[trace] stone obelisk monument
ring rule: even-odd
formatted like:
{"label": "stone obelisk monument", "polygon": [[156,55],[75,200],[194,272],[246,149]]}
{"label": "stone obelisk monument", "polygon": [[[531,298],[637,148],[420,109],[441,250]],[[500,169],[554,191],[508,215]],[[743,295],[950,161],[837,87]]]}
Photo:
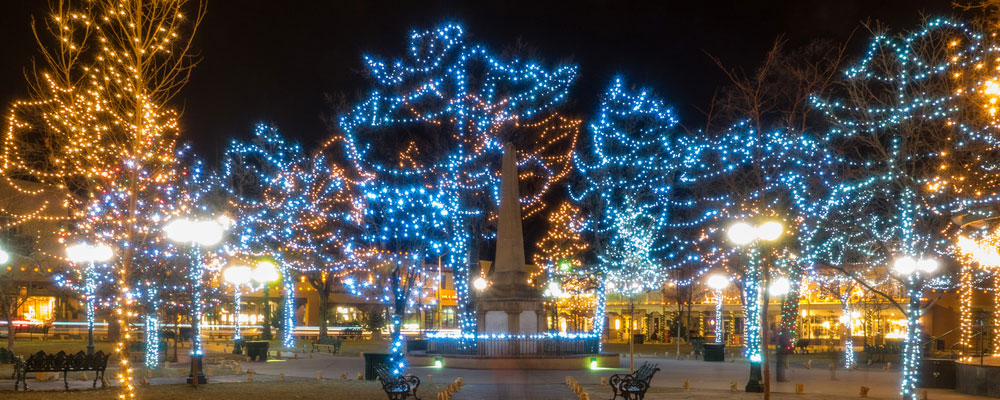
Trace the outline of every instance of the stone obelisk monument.
{"label": "stone obelisk monument", "polygon": [[528,283],[528,273],[526,269],[519,196],[516,151],[512,143],[508,142],[504,146],[502,160],[496,254],[490,279],[491,285],[476,297],[478,332],[485,333],[530,334],[542,332],[545,326],[544,311],[540,292]]}

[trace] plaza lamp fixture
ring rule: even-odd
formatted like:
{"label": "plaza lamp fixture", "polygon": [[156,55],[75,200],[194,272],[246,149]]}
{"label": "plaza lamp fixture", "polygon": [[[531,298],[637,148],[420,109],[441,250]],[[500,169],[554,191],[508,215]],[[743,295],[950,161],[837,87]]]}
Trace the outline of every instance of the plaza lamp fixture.
{"label": "plaza lamp fixture", "polygon": [[189,277],[192,284],[192,326],[191,371],[186,382],[195,386],[208,382],[202,371],[203,346],[201,339],[201,320],[203,312],[202,289],[204,282],[204,264],[199,253],[200,248],[217,245],[223,239],[225,228],[223,219],[203,219],[197,220],[186,218],[177,218],[166,224],[163,229],[168,239],[178,244],[190,246],[193,263]]}
{"label": "plaza lamp fixture", "polygon": [[716,298],[715,317],[715,343],[723,343],[723,313],[722,311],[724,298],[723,295],[723,291],[729,284],[729,280],[726,276],[719,274],[711,275],[707,282],[708,286],[715,291]]}
{"label": "plaza lamp fixture", "polygon": [[[110,247],[102,244],[95,245],[84,243],[78,243],[67,247],[66,252],[67,258],[74,263],[86,263],[86,269],[84,273],[88,335],[87,355],[93,355],[94,351],[94,323],[96,286],[95,277],[96,273],[95,268],[95,263],[108,261],[113,257],[114,253]],[[5,251],[2,257],[5,263],[9,257]]]}
{"label": "plaza lamp fixture", "polygon": [[[746,392],[764,392],[769,382],[764,382],[761,371],[764,354],[762,348],[764,340],[763,336],[761,298],[767,294],[762,291],[760,279],[762,272],[757,255],[757,249],[751,247],[744,291],[748,300],[745,304],[746,324],[746,341],[745,354],[750,361],[750,378],[745,388]],[[738,246],[747,246],[764,242],[775,242],[782,236],[784,229],[783,225],[777,221],[766,221],[756,226],[744,221],[734,222],[726,231],[728,240]]]}

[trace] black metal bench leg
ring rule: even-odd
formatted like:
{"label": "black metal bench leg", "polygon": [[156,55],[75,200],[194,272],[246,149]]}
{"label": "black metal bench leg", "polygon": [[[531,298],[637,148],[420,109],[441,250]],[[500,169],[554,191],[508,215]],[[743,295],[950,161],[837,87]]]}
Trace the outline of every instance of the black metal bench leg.
{"label": "black metal bench leg", "polygon": [[68,382],[68,371],[64,371],[64,385],[65,391],[69,391]]}

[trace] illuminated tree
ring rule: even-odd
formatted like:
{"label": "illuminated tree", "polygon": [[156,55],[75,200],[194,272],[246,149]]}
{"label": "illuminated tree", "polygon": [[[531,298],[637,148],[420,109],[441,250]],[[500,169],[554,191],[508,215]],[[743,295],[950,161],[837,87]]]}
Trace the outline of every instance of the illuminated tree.
{"label": "illuminated tree", "polygon": [[[292,231],[292,240],[285,245],[286,258],[295,270],[299,271],[320,295],[319,307],[320,319],[319,338],[327,337],[327,319],[329,304],[329,295],[334,291],[336,280],[359,269],[361,261],[354,253],[354,246],[360,231],[362,201],[358,197],[357,184],[348,177],[345,170],[334,162],[329,155],[322,151],[310,157],[303,165],[293,165],[290,172],[292,190],[304,198],[307,205],[297,209],[295,215],[291,216],[287,228]],[[320,149],[329,149],[328,144]]]}
{"label": "illuminated tree", "polygon": [[665,282],[665,271],[671,269],[678,261],[670,251],[671,236],[667,231],[672,227],[671,203],[672,187],[683,166],[684,154],[674,115],[660,100],[643,90],[627,90],[622,78],[616,78],[603,96],[599,112],[591,124],[592,136],[585,151],[579,152],[574,162],[580,175],[571,194],[574,200],[581,203],[588,216],[584,227],[595,250],[602,278],[597,290],[595,333],[603,332],[605,291],[610,289],[630,297],[645,291],[660,289]]}
{"label": "illuminated tree", "polygon": [[[598,287],[600,278],[587,268],[583,268],[583,259],[589,247],[582,237],[582,231],[585,222],[579,207],[569,202],[564,202],[548,215],[549,228],[546,234],[537,244],[537,250],[533,257],[534,263],[538,270],[529,277],[536,286],[547,285],[545,293],[558,299],[553,300],[557,307],[556,317],[558,321],[558,310],[570,311],[578,315],[584,313],[588,314],[594,310],[596,295],[593,291]],[[593,315],[594,323],[603,315]],[[546,274],[548,279],[540,279],[542,274]]]}
{"label": "illuminated tree", "polygon": [[[5,177],[28,177],[34,181],[67,190],[67,201],[73,205],[73,220],[82,226],[72,231],[99,233],[115,249],[116,321],[123,332],[115,350],[122,366],[119,376],[122,400],[135,397],[126,342],[131,338],[129,328],[133,315],[137,250],[158,221],[150,221],[142,207],[154,200],[142,197],[168,178],[173,165],[177,127],[176,114],[167,104],[186,82],[195,61],[190,52],[192,38],[205,9],[198,5],[193,19],[185,18],[187,1],[102,0],[78,5],[71,2],[58,2],[44,22],[45,31],[35,30],[44,63],[34,74],[31,82],[33,101],[16,103],[11,110],[3,146],[3,162]],[[108,213],[96,213],[93,206],[108,196],[124,196],[122,204],[126,209]]]}
{"label": "illuminated tree", "polygon": [[[702,149],[692,172],[706,177],[693,189],[703,197],[723,200],[712,202],[719,212],[701,232],[708,239],[699,245],[707,256],[725,266],[744,283],[744,302],[748,314],[755,298],[765,302],[759,321],[766,320],[768,296],[760,290],[771,281],[771,270],[783,271],[790,284],[789,292],[782,297],[781,316],[777,334],[777,381],[784,381],[785,358],[792,352],[798,314],[799,292],[802,278],[812,266],[807,252],[809,232],[816,223],[817,204],[823,201],[837,182],[838,160],[829,153],[827,146],[814,131],[825,131],[827,125],[809,101],[813,95],[825,92],[835,83],[846,48],[815,40],[800,49],[786,50],[784,41],[778,39],[757,68],[749,72],[739,68],[728,68],[718,58],[712,58],[730,81],[713,103],[709,117],[707,146]],[[713,249],[733,249],[720,230],[739,220],[759,223],[761,219],[780,220],[785,227],[784,238],[777,243],[743,252],[727,254]],[[764,366],[764,391],[768,394],[770,367]],[[749,323],[750,331],[761,329],[761,336],[767,336],[767,327]],[[765,354],[753,350],[752,354],[766,358]],[[758,320],[756,315],[747,315],[750,321]],[[747,255],[761,258],[757,260],[746,259]],[[764,268],[744,268],[742,264]]]}
{"label": "illuminated tree", "polygon": [[[218,179],[235,222],[231,248],[245,258],[274,260],[280,272],[284,297],[281,336],[283,347],[294,347],[295,306],[294,299],[294,272],[299,268],[311,269],[324,268],[326,263],[317,265],[321,243],[310,225],[318,222],[317,218],[324,218],[320,208],[323,204],[314,202],[320,193],[329,193],[322,185],[314,186],[331,178],[328,174],[323,160],[309,158],[300,145],[286,141],[276,128],[261,123],[256,129],[254,138],[246,142],[232,141],[224,154]],[[265,337],[270,328],[269,320],[265,320]]]}
{"label": "illuminated tree", "polygon": [[569,87],[576,75],[574,66],[562,66],[549,71],[536,63],[496,57],[483,46],[468,42],[462,27],[447,23],[433,30],[411,33],[409,55],[391,62],[369,57],[364,57],[375,88],[349,112],[339,117],[337,127],[345,137],[345,152],[356,174],[380,183],[401,186],[385,189],[378,185],[368,185],[366,190],[375,190],[377,199],[420,189],[429,192],[425,218],[435,218],[445,222],[448,233],[445,254],[447,265],[453,270],[458,298],[460,327],[465,334],[474,332],[476,323],[469,301],[468,270],[471,259],[478,259],[478,239],[492,234],[484,225],[494,219],[498,205],[499,167],[503,143],[512,141],[519,146],[518,158],[522,185],[534,189],[521,191],[524,214],[529,215],[541,209],[540,199],[569,169],[569,155],[576,137],[578,122],[553,113],[554,108],[565,100]]}
{"label": "illuminated tree", "polygon": [[[828,99],[816,99],[815,104],[825,112],[833,127],[825,139],[853,163],[845,181],[831,199],[829,209],[842,208],[866,213],[867,218],[850,219],[853,229],[845,230],[853,260],[864,260],[872,268],[894,266],[900,260],[950,259],[954,257],[955,234],[961,230],[954,221],[993,217],[998,190],[994,174],[997,156],[993,107],[989,107],[998,51],[978,33],[962,23],[941,19],[927,21],[922,29],[897,35],[876,33],[867,52],[857,65],[847,70],[845,82]],[[896,276],[907,289],[907,336],[904,347],[901,393],[905,399],[917,398],[917,373],[922,356],[920,318],[923,308],[921,299],[926,288],[947,287],[952,270],[946,264],[933,275],[928,274],[929,268]],[[831,215],[842,215],[847,212],[830,211]]]}

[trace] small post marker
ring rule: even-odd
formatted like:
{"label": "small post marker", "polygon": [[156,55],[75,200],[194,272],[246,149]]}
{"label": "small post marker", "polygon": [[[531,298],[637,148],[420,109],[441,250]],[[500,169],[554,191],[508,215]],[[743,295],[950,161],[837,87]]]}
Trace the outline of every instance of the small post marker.
{"label": "small post marker", "polygon": [[341,375],[341,380],[346,380],[347,378],[347,373],[345,372],[344,371]]}
{"label": "small post marker", "polygon": [[736,381],[731,381],[730,384],[730,391],[733,392],[738,392],[738,388],[737,383]]}
{"label": "small post marker", "polygon": [[311,352],[310,354],[309,352],[308,356],[311,360],[313,358],[313,354]]}
{"label": "small post marker", "polygon": [[141,385],[144,386],[148,386],[149,384],[149,380],[144,376],[143,376],[140,381]]}
{"label": "small post marker", "polygon": [[803,394],[804,392],[804,384],[796,384],[795,389],[795,393],[798,394]]}
{"label": "small post marker", "polygon": [[810,359],[809,361],[808,359],[805,365],[806,370],[807,369],[811,369],[812,365],[812,360]]}
{"label": "small post marker", "polygon": [[860,389],[860,397],[865,398],[869,397],[868,396],[868,393],[870,389],[870,388],[865,386],[861,386]]}
{"label": "small post marker", "polygon": [[322,380],[322,372],[321,370],[317,370],[316,374],[317,380]]}
{"label": "small post marker", "polygon": [[690,389],[690,383],[688,379],[684,379],[683,384],[683,388],[686,389]]}
{"label": "small post marker", "polygon": [[279,381],[285,381],[285,375],[284,373],[280,373],[279,376]]}
{"label": "small post marker", "polygon": [[925,389],[920,391],[920,400],[928,400],[928,391]]}
{"label": "small post marker", "polygon": [[891,362],[887,362],[883,367],[884,372],[885,371],[888,371],[891,367]]}
{"label": "small post marker", "polygon": [[363,373],[359,372],[357,375],[357,380],[360,381],[364,379],[363,377],[364,377]]}
{"label": "small post marker", "polygon": [[[433,383],[433,376],[432,374],[428,374],[428,383]],[[346,379],[346,375],[345,373],[345,377]]]}
{"label": "small post marker", "polygon": [[87,372],[85,371],[82,372],[81,380],[89,380],[88,377]]}
{"label": "small post marker", "polygon": [[252,371],[250,370],[248,370],[246,375],[248,384],[249,382],[254,382],[254,375]]}
{"label": "small post marker", "polygon": [[606,386],[607,384],[607,379],[606,377],[602,377],[601,380],[601,386]]}

